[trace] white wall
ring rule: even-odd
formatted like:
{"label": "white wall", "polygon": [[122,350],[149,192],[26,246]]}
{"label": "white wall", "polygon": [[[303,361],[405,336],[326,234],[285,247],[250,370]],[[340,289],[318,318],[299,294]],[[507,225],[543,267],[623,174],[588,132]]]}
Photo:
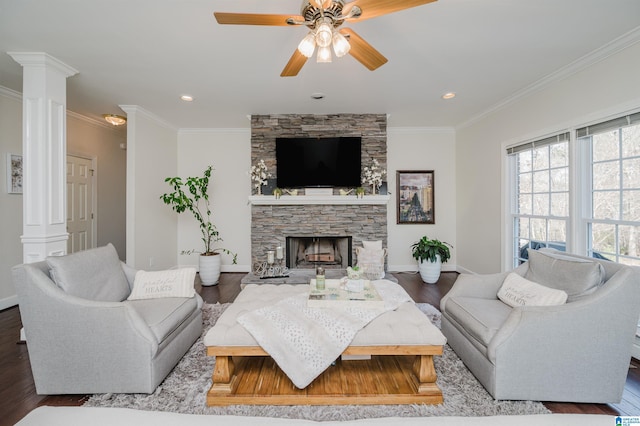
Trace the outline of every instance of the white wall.
{"label": "white wall", "polygon": [[[455,217],[456,207],[455,133],[453,129],[443,128],[436,129],[422,128],[398,128],[388,127],[387,135],[388,188],[392,195],[388,207],[388,263],[390,271],[417,271],[417,264],[411,255],[410,245],[425,235],[448,242],[454,246],[451,259],[443,266],[443,270],[455,270],[457,245]],[[396,174],[397,170],[434,170],[434,180],[435,224],[397,224],[397,203]]]}
{"label": "white wall", "polygon": [[[388,185],[392,194],[388,209],[388,230],[389,266],[391,270],[417,270],[417,265],[411,256],[410,245],[423,235],[444,240],[456,245],[455,208],[455,133],[450,129],[388,128]],[[250,191],[248,172],[250,165],[250,129],[203,129],[199,130],[180,130],[178,138],[178,175],[182,177],[200,175],[209,164],[214,166],[213,180],[210,189],[215,222],[224,240],[223,246],[238,253],[238,266],[232,266],[229,256],[223,257],[223,271],[247,271],[251,269],[250,244],[251,210],[247,202]],[[396,170],[435,170],[435,181],[436,225],[396,225]],[[199,231],[193,219],[183,214],[178,223],[178,251],[201,246]],[[179,265],[197,265],[197,257],[193,256],[179,256]],[[449,263],[445,265],[445,270],[455,269],[455,248]]]}
{"label": "white wall", "polygon": [[22,100],[20,94],[0,87],[0,310],[17,304],[17,297],[12,283],[11,268],[15,265],[22,263],[22,244],[20,238],[23,229],[22,214],[23,195],[9,194],[7,190],[7,154],[22,154]]}
{"label": "white wall", "polygon": [[160,200],[160,196],[167,191],[168,186],[164,181],[165,177],[175,176],[177,172],[177,131],[152,114],[136,106],[121,106],[127,113],[127,204],[126,208],[127,240],[127,264],[137,269],[150,270],[168,269],[176,266],[178,257],[177,242],[177,233],[178,215]]}
{"label": "white wall", "polygon": [[95,216],[97,225],[96,246],[103,246],[109,243],[113,244],[122,260],[126,259],[126,151],[120,148],[120,143],[126,143],[126,130],[100,124],[76,114],[67,114],[67,154],[95,160],[96,171],[97,210]]}
{"label": "white wall", "polygon": [[[251,208],[247,201],[250,191],[250,182],[248,172],[250,168],[250,130],[248,129],[180,130],[178,137],[178,176],[185,178],[189,176],[201,176],[206,168],[211,164],[214,168],[209,187],[209,192],[213,221],[224,241],[213,246],[226,248],[237,254],[237,265],[233,265],[231,256],[224,254],[222,258],[222,272],[251,270],[250,230],[251,226]],[[203,244],[197,223],[189,213],[180,214],[178,225],[178,252],[191,249],[203,251]],[[187,256],[179,256],[178,264],[198,266],[198,254]]]}
{"label": "white wall", "polygon": [[465,127],[457,130],[457,155],[456,159],[457,177],[457,241],[458,267],[478,273],[497,272],[507,267],[503,262],[503,214],[504,192],[502,185],[504,147],[508,144],[526,140],[600,120],[640,107],[640,86],[638,78],[640,74],[640,42],[560,81],[556,82],[517,100]]}

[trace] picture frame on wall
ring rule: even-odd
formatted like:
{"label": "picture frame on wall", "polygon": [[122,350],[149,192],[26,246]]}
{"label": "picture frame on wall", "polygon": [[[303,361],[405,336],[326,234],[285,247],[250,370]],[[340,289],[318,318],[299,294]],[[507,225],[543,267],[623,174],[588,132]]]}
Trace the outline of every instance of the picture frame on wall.
{"label": "picture frame on wall", "polygon": [[434,181],[434,171],[408,170],[396,171],[397,195],[397,224],[435,224]]}
{"label": "picture frame on wall", "polygon": [[9,194],[23,194],[23,156],[18,154],[13,154],[9,153],[7,156],[7,190]]}

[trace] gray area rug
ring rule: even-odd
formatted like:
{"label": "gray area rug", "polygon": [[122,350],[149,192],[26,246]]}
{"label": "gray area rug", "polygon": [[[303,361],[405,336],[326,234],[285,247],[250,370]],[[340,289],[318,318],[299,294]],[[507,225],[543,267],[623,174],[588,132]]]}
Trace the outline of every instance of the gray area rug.
{"label": "gray area rug", "polygon": [[[435,357],[435,365],[438,376],[437,384],[442,390],[444,398],[444,405],[367,405],[327,406],[254,406],[240,405],[225,407],[206,407],[206,394],[211,385],[211,376],[215,361],[214,357],[208,357],[201,336],[175,368],[160,385],[153,394],[101,394],[93,396],[83,405],[93,407],[117,407],[156,411],[165,411],[196,414],[215,414],[306,419],[320,421],[336,421],[396,416],[403,417],[434,416],[479,416],[541,414],[550,413],[541,402],[527,401],[495,401],[469,371],[447,344],[442,357]],[[212,327],[229,304],[205,304],[203,308],[204,326],[203,335]],[[428,304],[416,304],[439,328],[440,318],[440,311]]]}

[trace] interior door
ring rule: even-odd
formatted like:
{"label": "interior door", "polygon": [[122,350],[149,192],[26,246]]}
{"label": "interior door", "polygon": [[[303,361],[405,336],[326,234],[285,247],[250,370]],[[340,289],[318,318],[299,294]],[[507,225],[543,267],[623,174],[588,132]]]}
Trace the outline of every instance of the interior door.
{"label": "interior door", "polygon": [[71,253],[88,249],[94,247],[93,222],[94,222],[93,205],[93,167],[91,159],[68,155],[67,158],[67,231],[69,234],[67,253]]}

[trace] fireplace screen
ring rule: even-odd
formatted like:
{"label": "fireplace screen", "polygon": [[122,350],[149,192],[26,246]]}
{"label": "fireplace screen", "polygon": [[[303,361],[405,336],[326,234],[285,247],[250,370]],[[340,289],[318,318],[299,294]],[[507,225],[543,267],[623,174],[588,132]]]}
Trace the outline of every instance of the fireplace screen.
{"label": "fireplace screen", "polygon": [[352,257],[352,237],[286,237],[286,247],[287,251],[286,262],[287,267],[292,268],[314,268],[321,265],[326,268],[344,269],[351,265]]}

